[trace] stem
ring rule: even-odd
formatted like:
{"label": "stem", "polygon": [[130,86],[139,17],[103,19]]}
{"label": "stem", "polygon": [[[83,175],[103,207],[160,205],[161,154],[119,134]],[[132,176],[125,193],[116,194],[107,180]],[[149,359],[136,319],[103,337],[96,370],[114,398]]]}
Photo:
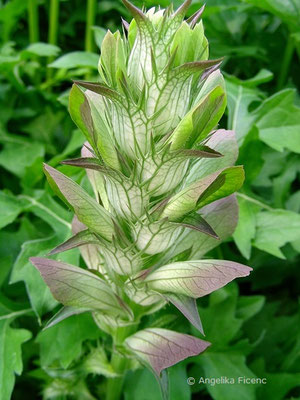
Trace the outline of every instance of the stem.
{"label": "stem", "polygon": [[297,54],[297,55],[300,62],[300,45],[298,41],[296,42],[295,40],[295,46]]}
{"label": "stem", "polygon": [[59,5],[59,0],[50,0],[50,9],[49,24],[48,39],[48,43],[55,45],[57,44],[58,23]]}
{"label": "stem", "polygon": [[221,246],[220,244],[217,248],[217,254],[219,258],[219,259],[224,260],[224,257],[223,252],[221,248]]}
{"label": "stem", "polygon": [[8,319],[13,317],[14,318],[19,317],[17,316],[23,315],[29,313],[33,313],[33,311],[30,307],[29,309],[26,309],[18,311],[13,312],[9,314],[6,314],[2,316],[0,316],[0,320]]}
{"label": "stem", "polygon": [[[59,10],[59,0],[50,0],[49,22],[48,41],[49,44],[56,45],[57,43],[58,30]],[[51,68],[47,68],[47,80],[51,79],[52,77],[53,71]],[[47,64],[49,64],[53,61],[53,57],[49,57],[47,61]]]}
{"label": "stem", "polygon": [[88,0],[87,5],[87,20],[86,24],[85,43],[85,50],[88,52],[92,52],[94,48],[94,43],[93,36],[92,27],[95,23],[96,13],[96,7],[97,1],[95,0]]}
{"label": "stem", "polygon": [[285,83],[286,82],[290,67],[290,63],[291,63],[295,47],[293,38],[291,34],[289,34],[288,40],[285,49],[282,62],[280,71],[277,83],[277,90],[281,90]]}
{"label": "stem", "polygon": [[111,364],[114,370],[121,375],[121,376],[114,378],[109,378],[107,381],[106,396],[106,400],[119,400],[121,396],[124,378],[124,374],[126,367],[127,362],[126,358],[120,356],[116,353],[113,353],[111,360]]}
{"label": "stem", "polygon": [[260,201],[246,195],[242,193],[238,192],[236,193],[237,197],[245,198],[244,199],[246,200],[261,207],[261,208],[265,209],[269,211],[273,211],[274,209],[271,207]]}
{"label": "stem", "polygon": [[[124,378],[128,361],[126,358],[118,354],[118,353],[115,349],[112,354],[111,360],[110,362],[112,367],[115,372],[119,374],[119,376],[115,378],[107,378],[106,396],[106,400],[119,400],[121,396]],[[121,327],[117,328],[115,334],[113,335],[114,347],[123,343],[126,338],[135,332],[137,328],[136,324],[125,327]]]}
{"label": "stem", "polygon": [[38,0],[28,0],[28,17],[29,33],[29,37],[30,43],[34,43],[39,41],[39,27],[38,6]]}

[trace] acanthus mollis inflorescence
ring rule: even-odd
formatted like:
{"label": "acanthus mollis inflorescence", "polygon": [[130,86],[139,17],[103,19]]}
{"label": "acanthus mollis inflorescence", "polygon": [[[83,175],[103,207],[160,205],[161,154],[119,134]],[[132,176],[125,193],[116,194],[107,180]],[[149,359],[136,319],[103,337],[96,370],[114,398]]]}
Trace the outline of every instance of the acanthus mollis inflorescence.
{"label": "acanthus mollis inflorescence", "polygon": [[[94,198],[74,181],[48,165],[43,168],[52,188],[75,214],[73,225],[73,236],[53,250],[52,254],[79,247],[88,269],[84,269],[51,259],[33,258],[32,262],[39,271],[56,299],[64,305],[52,324],[75,313],[90,312],[101,329],[112,335],[119,350],[126,357],[134,356],[160,376],[162,370],[189,356],[199,354],[209,346],[208,342],[188,335],[153,326],[139,330],[139,324],[143,316],[153,313],[171,301],[197,329],[203,331],[195,300],[222,287],[235,278],[247,276],[251,268],[230,261],[202,259],[206,253],[232,234],[237,223],[238,209],[234,194],[242,185],[244,178],[243,168],[235,165],[238,150],[234,132],[216,128],[226,106],[226,97],[224,81],[219,69],[222,60],[208,60],[208,45],[200,18],[202,9],[184,21],[191,0],[187,0],[175,13],[171,6],[165,10],[152,8],[146,14],[127,1],[122,0],[133,16],[131,23],[123,22],[123,34],[107,32],[102,44],[99,65],[99,78],[97,82],[75,81],[70,94],[69,109],[72,119],[87,139],[80,158],[65,161],[66,164],[86,169],[94,194]],[[123,340],[116,340],[121,329]]]}

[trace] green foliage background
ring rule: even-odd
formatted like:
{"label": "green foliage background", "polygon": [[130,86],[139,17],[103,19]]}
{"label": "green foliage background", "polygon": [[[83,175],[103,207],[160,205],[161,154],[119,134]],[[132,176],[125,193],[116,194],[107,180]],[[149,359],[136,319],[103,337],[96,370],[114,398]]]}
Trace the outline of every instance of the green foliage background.
{"label": "green foliage background", "polygon": [[[240,149],[239,163],[245,166],[246,182],[238,197],[240,212],[239,224],[232,238],[212,252],[213,257],[229,259],[253,266],[254,270],[248,279],[233,283],[198,302],[200,315],[206,331],[206,339],[213,343],[211,349],[198,357],[184,361],[170,369],[171,400],[210,399],[219,400],[246,399],[300,399],[300,317],[299,313],[300,191],[297,182],[300,171],[300,100],[297,90],[300,80],[300,0],[207,0],[203,20],[210,47],[210,58],[225,56],[222,68],[226,78],[228,101],[227,113],[219,125],[236,131]],[[40,0],[0,1],[1,42],[0,47],[0,170],[0,389],[0,400],[31,398],[36,399],[102,399],[105,378],[114,374],[99,345],[110,346],[89,315],[74,316],[45,331],[41,329],[57,309],[57,304],[37,272],[28,261],[29,256],[42,256],[70,235],[71,214],[53,194],[43,178],[42,161],[56,167],[65,158],[78,155],[84,139],[72,122],[67,111],[68,94],[72,78],[91,79],[96,78],[100,44],[108,27],[113,31],[120,27],[120,14],[126,19],[130,18],[120,1]],[[126,375],[124,400],[155,400],[160,398],[157,383],[148,371],[139,369]],[[191,377],[254,377],[267,378],[267,384],[187,385],[186,378]],[[199,335],[170,305],[154,317],[160,325]],[[72,167],[60,165],[59,169],[85,186],[86,179],[83,173]],[[64,261],[79,265],[79,252],[73,250],[59,257]],[[168,6],[169,0],[136,2],[137,6]],[[194,0],[189,15],[203,4]]]}

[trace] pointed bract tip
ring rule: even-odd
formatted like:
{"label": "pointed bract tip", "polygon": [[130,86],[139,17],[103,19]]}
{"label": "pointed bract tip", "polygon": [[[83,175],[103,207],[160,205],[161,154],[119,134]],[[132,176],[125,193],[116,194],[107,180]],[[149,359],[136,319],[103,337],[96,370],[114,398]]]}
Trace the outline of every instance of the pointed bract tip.
{"label": "pointed bract tip", "polygon": [[54,168],[47,164],[48,163],[43,163],[43,169],[47,171],[48,172],[52,171]]}
{"label": "pointed bract tip", "polygon": [[51,168],[47,163],[43,162],[42,164],[43,168],[43,170],[47,170],[48,172],[49,166]]}
{"label": "pointed bract tip", "polygon": [[81,90],[80,85],[80,81],[78,80],[72,80],[72,88],[75,87],[80,90]]}
{"label": "pointed bract tip", "polygon": [[43,165],[43,169],[46,174],[47,172],[46,177],[48,173],[53,179],[53,175],[56,176],[55,174],[61,174],[61,173],[51,166],[45,163]]}
{"label": "pointed bract tip", "polygon": [[134,18],[138,19],[143,20],[145,21],[147,18],[143,12],[142,11],[142,10],[135,6],[127,0],[122,0],[122,1],[126,8],[130,11]]}
{"label": "pointed bract tip", "polygon": [[59,246],[57,246],[57,247],[53,249],[45,255],[49,256],[54,255],[59,253],[61,251],[58,250]]}
{"label": "pointed bract tip", "polygon": [[128,32],[129,28],[129,24],[126,20],[121,17],[122,24],[126,31]]}
{"label": "pointed bract tip", "polygon": [[185,21],[191,26],[189,27],[194,28],[196,24],[199,20],[201,17],[203,13],[205,8],[205,3],[201,8]]}
{"label": "pointed bract tip", "polygon": [[174,14],[174,16],[178,16],[180,15],[184,16],[186,13],[186,12],[191,4],[192,2],[192,0],[185,0],[183,4],[178,8]]}

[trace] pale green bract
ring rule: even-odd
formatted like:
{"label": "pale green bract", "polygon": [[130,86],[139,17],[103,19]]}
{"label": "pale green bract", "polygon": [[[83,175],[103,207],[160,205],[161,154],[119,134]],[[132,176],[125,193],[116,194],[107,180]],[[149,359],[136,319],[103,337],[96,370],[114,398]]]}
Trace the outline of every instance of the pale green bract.
{"label": "pale green bract", "polygon": [[139,331],[140,317],[153,313],[171,301],[196,328],[203,332],[196,305],[196,298],[209,294],[236,278],[247,276],[251,268],[230,261],[197,259],[233,233],[237,222],[238,209],[234,194],[243,184],[244,175],[242,166],[233,166],[237,157],[237,147],[234,132],[216,129],[226,106],[226,96],[223,78],[219,70],[220,60],[208,60],[208,45],[200,19],[201,11],[184,21],[184,17],[191,0],[186,1],[177,11],[152,9],[145,13],[123,0],[134,18],[130,24],[124,23],[124,34],[108,32],[102,42],[98,82],[75,82],[70,94],[69,110],[72,118],[87,140],[80,158],[65,161],[66,164],[86,169],[95,197],[91,197],[85,190],[60,172],[46,165],[45,173],[52,188],[76,215],[73,225],[74,236],[53,250],[52,254],[79,247],[89,271],[50,259],[36,258],[31,259],[54,295],[65,307],[51,322],[51,326],[69,316],[81,312],[91,312],[99,328],[112,335],[122,357],[135,357],[154,371],[160,381],[163,395],[168,396],[165,376],[161,371],[187,357],[198,354],[208,347],[210,343],[151,325]]}

